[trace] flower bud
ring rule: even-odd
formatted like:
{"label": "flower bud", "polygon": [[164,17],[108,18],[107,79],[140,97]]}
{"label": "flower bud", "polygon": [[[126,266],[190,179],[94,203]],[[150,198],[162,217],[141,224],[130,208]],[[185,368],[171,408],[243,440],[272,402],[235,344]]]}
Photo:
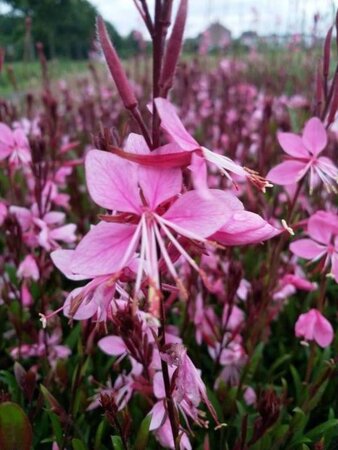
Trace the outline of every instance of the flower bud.
{"label": "flower bud", "polygon": [[99,16],[97,19],[97,25],[99,40],[109,69],[125,107],[128,109],[133,109],[137,104],[137,100],[133,92],[128,80],[124,69],[119,58],[115,49],[112,44],[107,32],[103,19]]}

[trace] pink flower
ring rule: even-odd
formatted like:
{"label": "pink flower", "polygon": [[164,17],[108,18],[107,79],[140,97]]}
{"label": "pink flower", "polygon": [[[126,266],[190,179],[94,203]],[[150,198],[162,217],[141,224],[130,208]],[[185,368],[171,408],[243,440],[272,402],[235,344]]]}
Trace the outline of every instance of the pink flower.
{"label": "pink flower", "polygon": [[[202,401],[205,403],[217,424],[218,422],[215,411],[208,398],[206,388],[198,371],[187,354],[185,347],[181,344],[172,344],[167,346],[166,351],[161,353],[161,358],[165,360],[169,366],[169,372],[171,379],[172,398],[174,402],[174,406],[180,411],[187,422],[189,418],[201,426],[205,426],[206,422],[203,418],[203,413],[197,408]],[[167,413],[165,408],[164,401],[166,395],[163,380],[163,376],[161,372],[157,372],[154,377],[153,387],[155,396],[158,400],[153,407],[149,414],[152,415],[149,430],[157,430],[156,435],[159,439],[158,433],[166,435],[170,441],[167,445],[173,448],[172,436],[169,435],[167,428],[171,426],[167,419]],[[180,448],[191,448],[187,441],[185,446]]]}
{"label": "pink flower", "polygon": [[196,341],[200,346],[203,340],[209,344],[215,341],[215,330],[218,325],[218,319],[213,309],[209,306],[204,305],[202,295],[201,293],[198,293],[194,304],[191,304],[191,314],[193,315],[193,319],[195,327],[195,337]]}
{"label": "pink flower", "polygon": [[0,123],[0,161],[8,157],[9,157],[9,163],[15,167],[18,166],[20,162],[23,164],[27,164],[31,161],[31,157],[29,145],[28,141],[22,129],[17,129],[13,131],[4,123]]}
{"label": "pink flower", "polygon": [[256,393],[252,387],[248,386],[245,390],[243,396],[245,401],[248,406],[253,405],[256,403],[257,397]]}
{"label": "pink flower", "polygon": [[0,227],[4,222],[5,218],[7,217],[8,211],[6,206],[5,203],[4,203],[0,201]]}
{"label": "pink flower", "polygon": [[[95,277],[83,287],[76,288],[68,294],[63,307],[63,311],[66,317],[72,318],[76,320],[85,320],[95,316],[97,321],[106,321],[108,316],[111,312],[116,292],[128,299],[128,295],[116,280],[116,274],[109,274],[104,276]],[[51,258],[56,267],[68,278],[72,280],[85,280],[92,277],[80,273],[74,274],[71,270],[72,261],[74,254],[74,250],[70,250],[58,249],[51,253]]]}
{"label": "pink flower", "polygon": [[327,145],[327,134],[325,128],[319,118],[313,117],[305,125],[302,136],[292,133],[278,133],[278,141],[283,149],[291,158],[270,170],[266,178],[274,183],[282,185],[290,185],[298,182],[310,171],[310,179],[309,183],[311,192],[320,179],[329,191],[336,191],[335,182],[337,182],[338,172],[337,168],[330,159],[319,155]]}
{"label": "pink flower", "polygon": [[70,349],[66,346],[60,344],[62,337],[61,330],[57,329],[50,335],[45,335],[43,330],[39,331],[37,342],[30,344],[23,344],[19,347],[13,348],[10,353],[13,359],[17,359],[21,356],[22,358],[41,357],[46,354],[46,342],[48,347],[48,354],[49,360],[52,366],[55,366],[57,359],[63,359],[67,358],[71,353]]}
{"label": "pink flower", "polygon": [[33,256],[28,254],[20,264],[18,268],[17,275],[20,278],[26,278],[26,279],[30,278],[36,281],[39,279],[39,270],[36,262]]}
{"label": "pink flower", "polygon": [[273,299],[277,301],[284,300],[295,293],[297,289],[309,292],[311,292],[317,289],[317,284],[309,281],[305,278],[299,275],[288,273],[282,277],[279,281],[278,286],[276,290],[273,295]]}
{"label": "pink flower", "polygon": [[195,187],[205,193],[206,175],[205,164],[208,162],[216,166],[226,177],[231,178],[228,172],[231,172],[242,177],[248,178],[264,191],[269,184],[255,173],[247,170],[233,161],[229,158],[223,155],[218,154],[200,145],[187,131],[179,118],[173,105],[168,100],[158,97],[155,101],[157,111],[161,119],[161,125],[177,145],[185,152],[191,152],[191,162],[190,169],[192,170],[194,185]]}
{"label": "pink flower", "polygon": [[291,243],[290,250],[296,255],[305,259],[309,259],[313,262],[321,260],[323,257],[325,270],[331,264],[331,273],[337,283],[338,283],[338,216],[334,213],[323,211],[318,211],[308,219],[308,223],[307,232],[309,236],[309,239],[301,239]]}
{"label": "pink flower", "polygon": [[10,206],[9,210],[17,219],[21,227],[25,243],[31,247],[34,247],[39,245],[48,251],[59,247],[58,242],[73,243],[76,239],[75,230],[76,232],[76,224],[71,224],[61,225],[65,219],[65,214],[62,212],[51,211],[44,214],[41,219],[36,203],[29,209],[16,206]]}
{"label": "pink flower", "polygon": [[[196,270],[200,271],[196,263],[187,252],[175,234],[204,243],[207,237],[216,232],[226,221],[230,214],[227,204],[228,195],[218,190],[211,190],[212,201],[202,198],[193,190],[180,195],[182,187],[182,175],[180,169],[166,169],[160,170],[147,167],[139,167],[112,154],[98,150],[93,150],[88,153],[85,164],[88,189],[93,200],[102,207],[115,212],[111,215],[100,216],[104,219],[85,236],[75,250],[71,268],[73,272],[93,276],[100,276],[116,272],[126,266],[139,247],[139,262],[135,286],[135,295],[140,289],[143,273],[149,278],[152,293],[151,310],[157,314],[160,285],[159,276],[158,249],[171,276],[178,282],[179,278],[167,248],[166,240],[176,252],[183,256]],[[127,144],[127,150],[143,154],[150,154],[149,150],[143,138],[135,134],[130,134]]]}
{"label": "pink flower", "polygon": [[306,313],[300,315],[295,325],[295,333],[297,337],[301,337],[308,341],[315,341],[320,347],[324,348],[330,345],[332,341],[334,336],[334,332],[332,327],[330,323],[317,309],[312,309]]}

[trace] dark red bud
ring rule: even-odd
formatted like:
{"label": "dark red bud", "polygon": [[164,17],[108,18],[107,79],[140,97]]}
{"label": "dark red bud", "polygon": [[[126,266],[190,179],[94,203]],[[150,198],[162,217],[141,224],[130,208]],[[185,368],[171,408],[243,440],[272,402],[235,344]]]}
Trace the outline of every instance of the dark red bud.
{"label": "dark red bud", "polygon": [[98,35],[105,58],[110,72],[114,80],[119,93],[124,104],[127,109],[133,109],[137,104],[137,100],[130,85],[123,67],[115,49],[112,44],[107,32],[107,30],[103,19],[99,16],[97,19],[97,23]]}

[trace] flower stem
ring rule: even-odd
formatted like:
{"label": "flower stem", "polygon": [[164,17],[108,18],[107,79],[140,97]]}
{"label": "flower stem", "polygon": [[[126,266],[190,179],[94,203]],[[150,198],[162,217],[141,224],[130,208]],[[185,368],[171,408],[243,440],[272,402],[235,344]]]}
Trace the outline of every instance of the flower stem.
{"label": "flower stem", "polygon": [[[178,428],[174,405],[171,393],[170,382],[168,367],[167,362],[161,358],[161,365],[166,396],[166,402],[169,419],[171,426],[174,443],[175,450],[179,450],[178,437]],[[164,306],[163,297],[161,299],[161,326],[159,330],[159,337],[161,349],[165,344],[165,310]]]}

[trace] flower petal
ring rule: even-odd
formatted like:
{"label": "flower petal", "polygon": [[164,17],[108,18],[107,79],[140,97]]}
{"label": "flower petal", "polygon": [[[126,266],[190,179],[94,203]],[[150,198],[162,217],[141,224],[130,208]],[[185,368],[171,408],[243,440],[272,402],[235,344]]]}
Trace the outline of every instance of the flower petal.
{"label": "flower petal", "polygon": [[[182,172],[180,168],[162,169],[143,166],[138,166],[138,172],[139,182],[143,193],[151,209],[155,209],[161,203],[179,194],[182,187]],[[172,144],[168,144],[153,151],[152,153],[158,155],[163,155],[172,153],[178,149]]]}
{"label": "flower petal", "polygon": [[309,236],[320,243],[328,245],[330,243],[332,235],[338,234],[338,218],[335,214],[325,211],[318,211],[308,219],[308,232]]}
{"label": "flower petal", "polygon": [[[212,200],[203,198],[194,191],[189,191],[182,195],[169,209],[163,216],[165,219],[177,225],[181,228],[194,233],[202,237],[206,237],[211,235],[221,228],[221,227],[227,220],[230,217],[231,211],[224,202],[218,200],[216,197]],[[215,190],[211,189],[210,192],[212,195]]]}
{"label": "flower petal", "polygon": [[88,275],[84,276],[80,274],[74,274],[71,270],[71,266],[73,259],[74,254],[74,250],[61,249],[57,249],[50,254],[52,260],[54,264],[68,279],[75,280],[80,280],[89,279]]}
{"label": "flower petal", "polygon": [[122,338],[118,336],[112,335],[103,338],[98,341],[98,345],[101,350],[105,353],[112,356],[119,356],[127,352],[127,348]]}
{"label": "flower petal", "polygon": [[94,316],[98,309],[98,305],[93,301],[86,302],[84,299],[76,310],[74,314],[70,314],[70,312],[73,300],[79,295],[81,294],[84,288],[77,288],[70,292],[65,301],[64,306],[63,312],[65,316],[71,318],[75,320],[86,320]]}
{"label": "flower petal", "polygon": [[310,239],[300,239],[290,244],[290,250],[297,256],[306,259],[315,259],[326,253],[326,248],[323,246]]}
{"label": "flower petal", "polygon": [[313,155],[317,155],[326,147],[328,139],[326,131],[324,126],[321,121],[317,118],[313,116],[306,124],[304,128],[303,133],[302,139],[305,146],[310,150]]}
{"label": "flower petal", "polygon": [[143,136],[135,133],[130,133],[127,138],[124,147],[125,151],[132,153],[143,155],[142,154],[148,155],[146,154],[150,154],[150,151],[148,146]]}
{"label": "flower petal", "polygon": [[316,323],[316,310],[312,309],[306,313],[302,314],[299,316],[295,325],[295,333],[296,337],[304,338],[306,340],[313,340],[314,338],[314,330]]}
{"label": "flower petal", "polygon": [[317,343],[317,344],[323,348],[327,347],[328,346],[332,343],[334,335],[334,332],[332,326],[328,320],[318,311],[316,311],[317,318],[314,330],[314,339]]}
{"label": "flower petal", "polygon": [[213,238],[225,245],[231,246],[236,245],[244,245],[258,243],[271,238],[281,233],[281,230],[274,227],[257,214],[243,210],[241,211],[237,211],[232,215],[230,220],[216,233],[214,234]]}
{"label": "flower petal", "polygon": [[267,175],[266,178],[273,183],[281,185],[288,185],[296,183],[303,176],[302,172],[306,166],[306,162],[303,162],[291,160],[283,162],[270,170]]}
{"label": "flower petal", "polygon": [[156,403],[153,407],[149,413],[151,416],[151,421],[149,427],[149,431],[155,430],[162,426],[164,422],[166,414],[166,413],[163,402],[162,400]]}
{"label": "flower petal", "polygon": [[207,178],[207,167],[205,159],[201,157],[194,152],[192,154],[191,163],[189,167],[192,174],[192,179],[193,185],[195,189],[201,197],[208,199],[212,198],[208,187]]}
{"label": "flower petal", "polygon": [[139,195],[137,175],[137,169],[135,165],[110,153],[98,150],[91,150],[87,155],[85,160],[86,178],[88,188],[91,198],[100,206],[109,209],[124,212],[130,212],[139,213],[141,201]]}
{"label": "flower petal", "polygon": [[304,157],[309,157],[309,153],[304,145],[301,137],[293,133],[280,132],[277,134],[277,138],[281,146],[286,153],[297,158]]}
{"label": "flower petal", "polygon": [[12,152],[14,145],[14,136],[12,131],[6,124],[2,123],[0,123],[0,160],[1,160],[7,157]]}
{"label": "flower petal", "polygon": [[71,243],[76,241],[76,234],[75,236],[76,229],[76,225],[74,224],[69,224],[50,230],[49,234],[49,238],[54,240],[61,241],[68,243]]}
{"label": "flower petal", "polygon": [[109,274],[116,272],[123,268],[120,266],[136,227],[134,225],[100,222],[87,233],[81,241],[75,250],[70,268],[72,272],[84,275],[88,275],[90,277]]}
{"label": "flower petal", "polygon": [[200,147],[196,140],[191,136],[185,128],[177,114],[175,107],[167,100],[162,98],[156,98],[155,101],[156,108],[161,120],[161,125],[164,129],[180,147],[180,148],[184,150],[189,151],[196,149]]}

